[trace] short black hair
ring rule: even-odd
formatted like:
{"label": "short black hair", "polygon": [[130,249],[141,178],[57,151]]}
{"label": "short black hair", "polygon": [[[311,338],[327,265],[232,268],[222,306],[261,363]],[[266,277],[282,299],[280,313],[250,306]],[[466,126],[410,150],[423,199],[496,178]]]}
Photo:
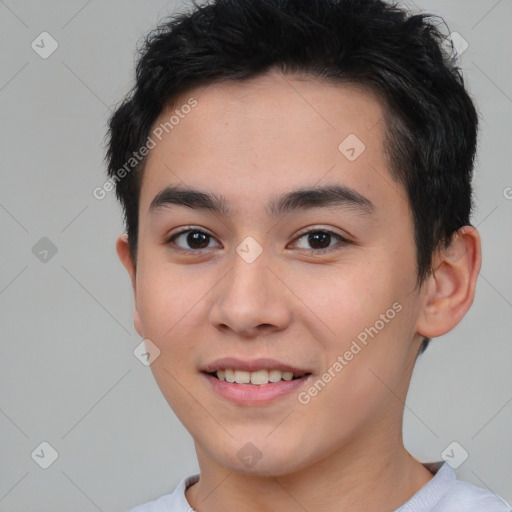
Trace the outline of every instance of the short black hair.
{"label": "short black hair", "polygon": [[[390,175],[406,189],[412,213],[417,254],[417,281],[420,285],[432,270],[432,256],[437,249],[448,244],[457,229],[469,224],[473,204],[471,184],[476,146],[478,117],[455,58],[455,52],[446,50],[446,37],[440,28],[445,25],[442,18],[428,14],[413,14],[398,5],[378,0],[213,0],[200,5],[194,2],[191,11],[169,16],[147,35],[139,52],[134,86],[109,119],[109,138],[106,156],[109,179],[115,182],[116,195],[122,204],[132,260],[136,263],[140,190],[145,158],[134,161],[133,156],[146,143],[153,124],[164,108],[172,104],[177,96],[194,87],[227,81],[242,81],[272,70],[288,73],[302,73],[316,79],[361,86],[380,96],[385,110],[385,127]],[[126,162],[135,161],[131,172],[126,172]],[[429,341],[427,337],[420,350],[424,350]]]}

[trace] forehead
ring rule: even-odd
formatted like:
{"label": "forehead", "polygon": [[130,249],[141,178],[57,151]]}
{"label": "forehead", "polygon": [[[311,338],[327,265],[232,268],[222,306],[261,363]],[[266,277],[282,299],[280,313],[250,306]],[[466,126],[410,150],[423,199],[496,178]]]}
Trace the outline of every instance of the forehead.
{"label": "forehead", "polygon": [[169,184],[213,192],[227,199],[235,211],[239,211],[258,201],[265,208],[268,198],[297,188],[340,183],[366,196],[375,197],[377,205],[381,199],[403,200],[406,194],[391,177],[386,156],[384,110],[378,97],[370,91],[347,84],[334,84],[301,75],[285,75],[274,72],[249,80],[217,83],[192,89],[175,98],[173,105],[164,110],[154,124],[150,133],[156,144],[148,156],[145,168],[141,196],[141,210],[147,211],[154,196]]}

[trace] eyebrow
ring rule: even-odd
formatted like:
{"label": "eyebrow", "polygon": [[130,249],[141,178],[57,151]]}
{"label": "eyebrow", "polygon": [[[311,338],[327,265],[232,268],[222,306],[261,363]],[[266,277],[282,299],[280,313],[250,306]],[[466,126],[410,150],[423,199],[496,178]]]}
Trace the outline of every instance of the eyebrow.
{"label": "eyebrow", "polygon": [[[331,185],[322,187],[303,188],[286,193],[270,200],[267,205],[266,211],[269,216],[276,217],[295,211],[321,207],[325,208],[333,206],[348,209],[352,209],[361,214],[367,215],[375,212],[375,206],[370,200],[351,188],[343,185]],[[224,197],[212,193],[176,186],[167,186],[154,197],[149,207],[149,214],[173,205],[210,211],[225,217],[229,217],[233,215],[228,202]]]}

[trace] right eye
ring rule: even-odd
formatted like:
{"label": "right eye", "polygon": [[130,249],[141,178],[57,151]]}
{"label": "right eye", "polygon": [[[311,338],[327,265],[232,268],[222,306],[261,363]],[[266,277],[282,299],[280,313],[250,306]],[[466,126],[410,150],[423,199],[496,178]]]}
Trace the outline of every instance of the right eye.
{"label": "right eye", "polygon": [[166,241],[166,245],[170,245],[173,250],[190,253],[191,252],[197,252],[200,250],[212,248],[208,245],[214,239],[213,236],[201,230],[187,228],[171,235]]}

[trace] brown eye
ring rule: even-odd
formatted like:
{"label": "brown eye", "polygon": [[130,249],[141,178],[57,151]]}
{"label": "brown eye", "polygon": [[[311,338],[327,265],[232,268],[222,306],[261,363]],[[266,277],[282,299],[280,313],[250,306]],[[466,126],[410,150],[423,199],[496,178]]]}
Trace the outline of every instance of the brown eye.
{"label": "brown eye", "polygon": [[326,232],[322,232],[314,232],[307,235],[308,239],[308,243],[314,248],[319,249],[323,249],[329,247],[331,239],[331,234]]}
{"label": "brown eye", "polygon": [[[328,230],[321,230],[317,229],[304,233],[296,239],[296,243],[300,248],[310,252],[314,252],[318,253],[327,252],[336,248],[336,246],[344,246],[351,242],[338,234]],[[297,243],[301,240],[305,240],[305,244],[303,241],[301,246]],[[331,245],[331,243],[336,241],[339,243]]]}
{"label": "brown eye", "polygon": [[189,251],[193,251],[210,248],[210,243],[213,237],[207,233],[199,230],[195,230],[187,229],[189,230],[184,230],[171,236],[165,243],[176,246],[176,250]]}
{"label": "brown eye", "polygon": [[186,243],[192,248],[197,248],[201,249],[207,247],[209,242],[209,235],[201,232],[189,232],[186,237]]}

